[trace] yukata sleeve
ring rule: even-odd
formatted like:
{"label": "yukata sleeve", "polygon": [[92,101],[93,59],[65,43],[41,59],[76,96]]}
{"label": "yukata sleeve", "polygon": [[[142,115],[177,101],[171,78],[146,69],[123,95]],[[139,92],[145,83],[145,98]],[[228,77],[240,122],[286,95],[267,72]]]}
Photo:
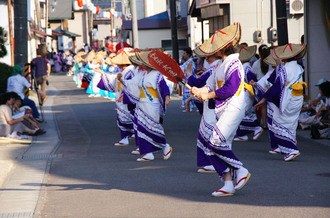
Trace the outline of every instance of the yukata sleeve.
{"label": "yukata sleeve", "polygon": [[159,73],[157,81],[157,90],[159,98],[159,103],[160,101],[162,111],[161,116],[164,116],[166,111],[165,98],[168,94],[170,97],[170,91],[168,86],[163,76]]}
{"label": "yukata sleeve", "polygon": [[[256,100],[259,101],[263,98],[265,93],[267,90],[267,84],[268,78],[274,76],[276,74],[274,70],[273,72],[269,73],[268,73],[264,76],[257,82],[256,83],[256,87],[253,87],[254,89]],[[272,78],[271,80],[273,80]]]}
{"label": "yukata sleeve", "polygon": [[188,80],[188,84],[193,87],[194,86],[198,88],[203,88],[201,87],[205,86],[206,82],[209,77],[211,73],[209,72],[205,72],[201,77],[197,78],[193,76],[190,76]]}
{"label": "yukata sleeve", "polygon": [[246,77],[246,79],[245,77],[247,83],[248,83],[252,80],[256,82],[258,81],[256,76],[252,70],[253,69],[249,67],[248,69],[247,67]]}
{"label": "yukata sleeve", "polygon": [[110,74],[104,73],[103,75],[102,73],[101,79],[97,86],[99,88],[103,90],[105,90],[111,92],[116,92],[116,79],[117,75],[115,74]]}
{"label": "yukata sleeve", "polygon": [[129,100],[129,102],[135,104],[139,101],[140,97],[140,93],[141,91],[138,85],[140,81],[141,78],[142,77],[137,75],[132,78],[133,79],[127,80],[123,80],[123,84],[124,88],[123,90],[124,94],[124,98],[127,98],[126,101]]}
{"label": "yukata sleeve", "polygon": [[210,92],[215,91],[215,83],[214,79],[216,71],[214,70],[211,74],[206,81],[205,87],[207,87],[209,91]]}
{"label": "yukata sleeve", "polygon": [[216,90],[215,91],[216,94],[218,98],[222,100],[232,97],[238,90],[240,86],[241,82],[241,78],[240,73],[238,69],[235,69],[229,77],[224,83],[222,87]]}
{"label": "yukata sleeve", "polygon": [[264,95],[263,97],[267,99],[267,101],[274,103],[277,107],[280,107],[280,100],[282,95],[283,95],[286,83],[286,79],[281,75],[285,75],[287,73],[286,72],[283,65],[281,64],[277,66],[275,70],[272,74],[268,79],[269,82],[273,84],[267,91]]}

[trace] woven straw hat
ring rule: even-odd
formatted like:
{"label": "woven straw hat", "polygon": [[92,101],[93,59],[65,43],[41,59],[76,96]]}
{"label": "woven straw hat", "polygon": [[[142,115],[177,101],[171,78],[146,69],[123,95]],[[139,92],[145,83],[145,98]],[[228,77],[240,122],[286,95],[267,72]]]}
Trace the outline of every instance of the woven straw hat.
{"label": "woven straw hat", "polygon": [[[300,59],[301,58],[306,54],[307,48],[306,44],[289,44],[281,46],[275,48],[274,51],[276,55],[281,61],[284,60],[296,57],[296,59]],[[271,55],[268,56],[268,57],[264,59],[264,62],[272,66],[276,66],[276,62],[275,61]]]}
{"label": "woven straw hat", "polygon": [[193,51],[198,57],[204,57],[208,56],[204,54],[206,53],[203,53],[200,49],[200,47],[196,47]]}
{"label": "woven straw hat", "polygon": [[289,44],[277,47],[274,51],[278,58],[282,60],[284,59],[288,59],[296,57],[298,59],[302,58],[306,53],[307,48],[306,45],[307,44],[293,44],[289,43]]}
{"label": "woven straw hat", "polygon": [[104,56],[101,54],[97,54],[94,59],[93,62],[93,64],[102,64],[103,62]]}
{"label": "woven straw hat", "polygon": [[85,60],[88,62],[92,61],[95,57],[95,51],[93,50],[89,52],[86,57]]}
{"label": "woven straw hat", "polygon": [[134,64],[139,65],[139,66],[143,64],[141,60],[140,61],[134,53],[134,56],[129,56],[129,60]]}
{"label": "woven straw hat", "polygon": [[125,52],[121,52],[120,54],[113,58],[111,60],[112,63],[118,65],[130,65],[131,63],[131,61],[129,59],[129,54]]}
{"label": "woven straw hat", "polygon": [[141,64],[148,66],[149,68],[156,69],[149,63],[148,56],[151,51],[151,50],[149,51],[137,51],[136,54],[137,58],[143,63]]}
{"label": "woven straw hat", "polygon": [[277,66],[276,62],[273,58],[272,55],[270,55],[266,57],[263,61],[267,64],[272,66],[275,67]]}
{"label": "woven straw hat", "polygon": [[241,62],[245,62],[250,60],[256,53],[257,47],[255,44],[254,46],[244,47],[246,46],[241,46],[236,48],[235,50],[238,54],[239,52],[239,58]]}
{"label": "woven straw hat", "polygon": [[241,38],[241,27],[240,23],[233,23],[235,24],[226,27],[220,30],[218,30],[213,34],[211,38],[210,38],[204,43],[199,47],[199,51],[205,55],[203,56],[209,56],[216,53],[217,52],[222,49],[231,44],[235,47],[236,47],[239,42]]}

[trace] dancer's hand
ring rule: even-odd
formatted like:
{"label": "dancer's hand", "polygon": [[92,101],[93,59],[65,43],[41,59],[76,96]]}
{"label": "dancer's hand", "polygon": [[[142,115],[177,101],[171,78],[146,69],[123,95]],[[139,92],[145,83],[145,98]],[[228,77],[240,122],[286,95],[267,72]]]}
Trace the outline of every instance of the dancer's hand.
{"label": "dancer's hand", "polygon": [[253,81],[252,79],[249,83],[249,85],[254,86],[255,88],[256,84],[254,80]]}
{"label": "dancer's hand", "polygon": [[203,93],[201,94],[199,99],[203,101],[207,101],[209,98],[209,93]]}
{"label": "dancer's hand", "polygon": [[118,97],[117,102],[122,102],[123,100],[123,94],[121,94],[119,98]]}
{"label": "dancer's hand", "polygon": [[254,107],[256,111],[260,110],[265,103],[266,101],[266,99],[264,98],[258,102]]}
{"label": "dancer's hand", "polygon": [[192,90],[191,88],[190,93],[192,93],[194,97],[196,97],[200,99],[200,92],[198,88],[196,87],[192,87]]}
{"label": "dancer's hand", "polygon": [[281,61],[277,56],[273,48],[272,50],[271,48],[270,52],[271,56],[272,56],[276,63],[276,65],[278,65],[282,62]]}
{"label": "dancer's hand", "polygon": [[185,71],[188,77],[189,78],[192,74],[191,70],[192,72],[192,62],[193,61],[189,62]]}
{"label": "dancer's hand", "polygon": [[168,106],[170,102],[170,96],[168,94],[165,98],[165,105]]}

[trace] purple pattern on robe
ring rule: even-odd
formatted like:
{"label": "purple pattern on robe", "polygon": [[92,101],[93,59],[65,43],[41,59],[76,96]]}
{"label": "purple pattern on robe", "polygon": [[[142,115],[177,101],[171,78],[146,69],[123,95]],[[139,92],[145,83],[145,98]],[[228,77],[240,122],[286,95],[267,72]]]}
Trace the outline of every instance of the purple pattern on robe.
{"label": "purple pattern on robe", "polygon": [[224,172],[227,168],[228,167],[230,167],[236,170],[237,169],[241,167],[243,165],[235,155],[232,150],[228,147],[223,147],[213,146],[210,144],[209,143],[209,148],[214,154],[209,157],[212,164],[215,168],[220,177],[223,178]]}
{"label": "purple pattern on robe", "polygon": [[[152,131],[152,127],[149,127],[155,125],[159,125],[159,121],[156,121],[142,110],[139,108],[137,108],[138,112],[140,112],[145,116],[148,118],[150,126],[144,126],[139,120],[137,116],[135,116],[134,121],[134,122],[136,126],[136,131],[135,140],[138,145],[140,149],[140,154],[142,155],[148,153],[157,151],[162,149],[158,146],[155,146],[155,144],[161,145],[165,145],[166,144],[166,140],[165,135],[161,134],[156,134]],[[153,141],[151,142],[145,139],[146,138],[145,135]],[[140,136],[140,133],[144,134],[145,136]]]}
{"label": "purple pattern on robe", "polygon": [[[158,127],[159,128],[163,128],[159,120],[155,120],[150,116],[138,107],[138,103],[136,108],[134,121],[136,133],[135,138],[136,142],[140,149],[140,154],[142,155],[148,153],[157,151],[162,149],[166,144],[166,140],[165,135],[154,131],[154,128]],[[162,75],[158,72],[156,77],[157,85],[157,90],[159,102],[160,102],[162,111],[160,115],[160,118],[165,115],[166,108],[165,103],[165,96],[170,95],[170,91]],[[139,121],[138,116],[145,116],[141,119],[148,119],[148,126],[144,126],[144,124]],[[149,141],[145,139],[148,137]]]}
{"label": "purple pattern on robe", "polygon": [[208,148],[209,141],[211,133],[210,134],[210,135],[204,134],[213,130],[213,126],[209,124],[205,121],[204,117],[202,117],[202,118],[199,131],[198,133],[197,142],[197,166],[201,167],[202,166],[212,165],[209,158],[210,152]]}
{"label": "purple pattern on robe", "polygon": [[162,75],[158,71],[157,82],[157,92],[159,97],[159,101],[162,107],[161,106],[162,110],[161,116],[165,116],[166,111],[165,98],[168,94],[170,97],[170,91],[168,86]]}
{"label": "purple pattern on robe", "polygon": [[225,76],[225,81],[223,85],[223,86],[216,90],[215,91],[216,94],[218,98],[215,99],[216,105],[216,113],[217,113],[221,112],[235,94],[238,90],[240,86],[242,78],[241,77],[239,66],[242,63],[238,60],[234,60],[229,66]]}
{"label": "purple pattern on robe", "polygon": [[101,79],[97,86],[101,89],[104,90],[111,92],[116,92],[116,87],[114,87],[112,83],[110,81],[110,76],[112,75],[105,73],[103,75],[102,73]]}
{"label": "purple pattern on robe", "polygon": [[238,137],[248,135],[246,134],[255,133],[253,132],[259,128],[259,126],[255,120],[246,119],[245,121],[243,118],[243,120],[240,124],[236,132],[236,134]]}
{"label": "purple pattern on robe", "polygon": [[256,82],[258,81],[257,78],[252,69],[251,66],[247,66],[245,69],[245,79],[244,79],[246,83],[248,83],[252,80]]}

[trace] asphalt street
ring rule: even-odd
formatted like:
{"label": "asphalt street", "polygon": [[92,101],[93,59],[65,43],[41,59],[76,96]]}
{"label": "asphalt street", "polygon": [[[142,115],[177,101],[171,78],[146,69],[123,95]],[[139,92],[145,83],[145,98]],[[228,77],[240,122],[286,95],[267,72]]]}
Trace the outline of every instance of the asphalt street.
{"label": "asphalt street", "polygon": [[54,74],[49,82],[56,87],[57,92],[48,91],[48,96],[55,96],[52,108],[61,138],[61,142],[56,152],[58,156],[52,160],[48,177],[39,206],[40,217],[330,217],[330,147],[305,137],[298,136],[298,146],[302,154],[293,162],[283,162],[283,155],[268,155],[269,145],[267,131],[256,141],[234,142],[232,149],[252,175],[246,186],[230,197],[211,197],[212,192],[222,187],[222,183],[216,173],[202,174],[197,173],[196,160],[196,139],[201,116],[197,112],[183,113],[180,108],[180,97],[173,97],[168,109],[164,124],[167,140],[173,148],[173,154],[169,160],[163,161],[161,152],[156,153],[154,162],[135,162],[138,156],[129,154],[135,147],[133,140],[129,146],[117,147],[112,145],[119,140],[120,135],[116,123],[115,103],[103,98],[89,98],[83,89],[76,88],[72,78],[61,74]]}

